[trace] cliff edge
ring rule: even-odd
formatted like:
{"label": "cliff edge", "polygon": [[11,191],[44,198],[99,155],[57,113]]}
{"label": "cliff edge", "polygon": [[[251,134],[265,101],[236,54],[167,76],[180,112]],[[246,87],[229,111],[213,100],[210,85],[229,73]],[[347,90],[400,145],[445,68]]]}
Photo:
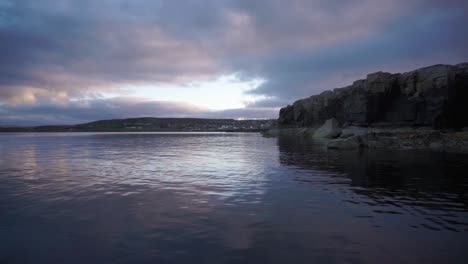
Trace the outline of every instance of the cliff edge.
{"label": "cliff edge", "polygon": [[393,74],[384,72],[378,72],[367,75],[367,79],[355,81],[352,85],[324,92],[295,102],[280,110],[278,121],[278,129],[268,131],[265,135],[278,136],[291,135],[323,143],[330,149],[355,149],[363,147],[372,148],[411,149],[431,149],[445,151],[468,152],[468,63],[453,65],[436,65],[415,70],[410,72]]}
{"label": "cliff edge", "polygon": [[281,127],[317,127],[323,124],[326,120],[334,118],[342,125],[369,126],[401,126],[443,128],[452,128],[459,129],[468,126],[468,62],[456,65],[436,65],[415,70],[410,72],[393,74],[384,72],[378,72],[367,75],[367,79],[355,81],[352,85],[345,87],[323,92],[305,99],[299,100],[280,110],[278,122]]}

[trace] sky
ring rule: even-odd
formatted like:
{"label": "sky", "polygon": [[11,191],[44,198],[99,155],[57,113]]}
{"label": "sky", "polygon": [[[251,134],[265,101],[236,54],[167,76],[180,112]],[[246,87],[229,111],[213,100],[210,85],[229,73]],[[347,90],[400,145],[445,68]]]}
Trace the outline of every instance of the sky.
{"label": "sky", "polygon": [[455,64],[468,61],[468,1],[461,0],[251,0],[46,0],[0,0],[0,125],[74,124],[103,119],[151,116],[160,117],[249,118],[277,118],[279,109],[299,99],[327,90],[345,86],[375,71],[402,72],[435,64]]}

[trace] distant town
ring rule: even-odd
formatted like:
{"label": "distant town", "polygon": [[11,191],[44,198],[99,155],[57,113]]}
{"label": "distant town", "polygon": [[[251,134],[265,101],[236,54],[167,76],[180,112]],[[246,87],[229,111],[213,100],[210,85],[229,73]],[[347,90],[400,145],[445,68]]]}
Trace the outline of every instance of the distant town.
{"label": "distant town", "polygon": [[245,120],[223,119],[180,118],[166,118],[145,117],[141,118],[117,119],[96,121],[88,123],[75,125],[56,125],[46,126],[24,127],[0,127],[0,132],[159,132],[157,131],[166,132],[257,132],[266,130],[272,127],[276,124],[276,120],[269,119],[265,120]]}

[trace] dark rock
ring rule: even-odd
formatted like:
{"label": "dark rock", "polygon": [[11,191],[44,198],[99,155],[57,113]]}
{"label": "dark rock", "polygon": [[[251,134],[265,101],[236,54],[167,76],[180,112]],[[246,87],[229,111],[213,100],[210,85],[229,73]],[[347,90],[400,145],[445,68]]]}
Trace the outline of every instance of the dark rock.
{"label": "dark rock", "polygon": [[350,126],[343,129],[342,130],[342,134],[341,132],[340,138],[347,138],[356,135],[363,135],[367,133],[369,128],[361,127]]}
{"label": "dark rock", "polygon": [[341,129],[338,122],[335,118],[334,118],[327,120],[320,128],[316,130],[313,136],[315,138],[334,138],[338,137],[341,133]]}
{"label": "dark rock", "polygon": [[280,110],[279,122],[280,126],[317,127],[329,119],[334,118],[341,124],[363,126],[372,126],[378,124],[385,124],[389,126],[423,126],[437,128],[453,128],[460,129],[468,126],[468,109],[468,67],[468,63],[453,65],[436,65],[401,74],[394,74],[379,72],[368,75],[366,79],[356,81],[350,86],[325,92],[300,100]]}
{"label": "dark rock", "polygon": [[440,150],[451,152],[468,153],[468,132],[459,132],[455,133],[450,133],[442,134],[441,137],[441,141],[442,149]]}
{"label": "dark rock", "polygon": [[361,137],[362,136],[352,136],[347,138],[341,139],[342,138],[329,141],[327,145],[327,148],[331,149],[352,150],[358,149],[362,147],[364,147],[364,143]]}
{"label": "dark rock", "polygon": [[379,129],[370,129],[367,135],[367,146],[372,149],[372,148],[379,149],[422,149],[435,148],[436,145],[432,144],[441,141],[441,133],[435,130],[427,128],[420,129],[408,128],[401,128],[395,129],[381,128]]}

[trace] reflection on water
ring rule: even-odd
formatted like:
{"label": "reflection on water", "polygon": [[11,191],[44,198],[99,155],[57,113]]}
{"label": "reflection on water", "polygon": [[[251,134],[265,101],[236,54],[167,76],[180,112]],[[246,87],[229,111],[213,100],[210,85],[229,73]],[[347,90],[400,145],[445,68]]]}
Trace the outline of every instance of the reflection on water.
{"label": "reflection on water", "polygon": [[405,151],[374,151],[350,152],[330,151],[292,139],[268,139],[256,134],[228,133],[148,133],[134,134],[107,133],[45,134],[0,134],[0,236],[4,239],[0,244],[0,263],[244,263],[464,263],[468,254],[465,248],[468,241],[468,179],[465,174],[468,168],[467,155]]}
{"label": "reflection on water", "polygon": [[[460,218],[459,212],[463,215],[468,209],[468,178],[466,174],[468,155],[422,151],[378,151],[374,150],[352,151],[325,151],[319,147],[282,138],[279,144],[281,154],[280,159],[281,163],[290,166],[294,166],[307,170],[313,174],[300,174],[294,179],[305,182],[314,183],[344,184],[347,188],[341,190],[349,196],[345,201],[352,204],[362,204],[370,209],[371,215],[362,217],[379,217],[379,214],[398,214],[414,216],[410,225],[415,228],[425,228],[439,231],[443,229],[456,232],[468,231],[468,219]],[[324,179],[316,175],[326,175]]]}

